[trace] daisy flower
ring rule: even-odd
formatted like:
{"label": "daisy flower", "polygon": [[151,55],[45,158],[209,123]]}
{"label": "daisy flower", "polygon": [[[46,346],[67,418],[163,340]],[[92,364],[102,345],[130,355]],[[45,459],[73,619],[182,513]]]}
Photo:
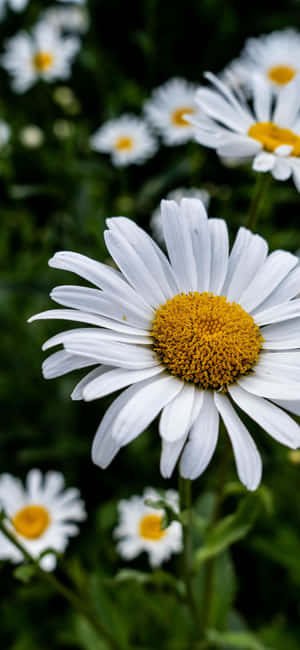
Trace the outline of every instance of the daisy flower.
{"label": "daisy flower", "polygon": [[[133,496],[129,499],[120,501],[118,505],[119,515],[119,524],[114,531],[114,537],[120,540],[117,546],[117,550],[122,557],[127,560],[131,560],[144,551],[148,554],[150,565],[154,567],[160,566],[164,561],[168,560],[173,553],[179,553],[182,549],[182,527],[179,521],[172,521],[170,525],[165,529],[162,528],[162,522],[164,514],[164,510],[157,509],[145,504],[147,500],[157,501],[162,497],[154,488],[146,488],[142,497],[138,496]],[[178,493],[173,490],[168,490],[165,494],[165,501],[177,512],[179,512],[179,504]]]}
{"label": "daisy flower", "polygon": [[270,86],[262,76],[253,76],[251,96],[253,104],[253,110],[232,91],[212,74],[206,74],[207,77],[215,87],[214,89],[202,87],[197,92],[197,103],[203,114],[192,121],[195,127],[195,138],[200,144],[215,149],[221,158],[250,159],[254,170],[258,172],[270,172],[275,179],[285,181],[292,175],[297,190],[300,191],[300,81],[296,80],[285,87],[277,97],[274,108],[272,104],[272,92]]}
{"label": "daisy flower", "polygon": [[300,428],[282,408],[300,414],[300,300],[291,300],[299,293],[300,271],[298,257],[280,250],[269,254],[266,240],[241,227],[230,254],[227,227],[222,219],[208,219],[202,201],[184,198],[179,205],[173,201],[162,201],[162,219],[168,259],[151,238],[131,220],[122,217],[108,219],[105,239],[108,250],[120,271],[74,252],[57,252],[49,262],[49,266],[76,273],[97,288],[71,285],[57,287],[51,293],[51,299],[65,307],[33,316],[30,320],[51,318],[76,321],[93,327],[68,330],[54,336],[43,345],[44,351],[61,344],[64,348],[47,357],[43,365],[44,378],[58,377],[78,368],[94,367],[77,385],[72,394],[73,399],[93,400],[127,387],[111,404],[98,427],[92,450],[93,461],[103,468],[107,467],[120,449],[140,435],[161,412],[159,430],[162,441],[161,472],[164,477],[170,477],[180,456],[180,471],[183,477],[194,479],[202,473],[210,461],[217,443],[220,415],[224,423],[231,441],[240,479],[250,490],[255,490],[261,479],[261,459],[253,440],[236,411],[236,405],[277,440],[293,448],[300,446]]}
{"label": "daisy flower", "polygon": [[46,9],[42,14],[42,20],[49,24],[60,33],[84,33],[87,31],[89,24],[88,15],[85,9],[79,6],[65,6],[67,7],[59,6],[53,6]]}
{"label": "daisy flower", "polygon": [[12,86],[15,92],[22,93],[26,91],[35,83],[41,79],[48,82],[58,79],[67,79],[70,75],[72,61],[79,49],[80,41],[74,37],[61,37],[56,30],[49,24],[44,22],[38,24],[31,35],[25,32],[21,32],[7,41],[6,46],[6,51],[2,58],[2,65],[12,77]]}
{"label": "daisy flower", "polygon": [[194,115],[197,111],[197,107],[195,101],[196,86],[183,79],[176,78],[170,80],[163,85],[154,90],[151,98],[145,104],[145,115],[151,124],[161,135],[165,144],[170,146],[182,144],[194,138],[194,129],[190,122],[186,119],[186,115]]}
{"label": "daisy flower", "polygon": [[[78,534],[78,526],[74,523],[84,520],[86,516],[85,509],[78,490],[74,488],[65,489],[63,474],[53,471],[48,472],[43,476],[39,469],[34,469],[28,472],[25,489],[19,479],[7,474],[1,474],[0,479],[0,506],[10,520],[9,528],[22,545],[35,559],[48,549],[52,549],[56,552],[61,553],[66,549],[69,537]],[[18,563],[24,560],[22,553],[0,532],[0,558],[9,559],[14,563]],[[52,571],[56,565],[56,556],[50,552],[39,561],[43,570]]]}
{"label": "daisy flower", "polygon": [[116,119],[110,120],[101,126],[90,139],[90,145],[92,149],[98,152],[111,154],[112,161],[115,166],[125,166],[131,164],[140,164],[153,155],[157,149],[157,145],[156,141],[151,134],[145,121],[132,115],[126,114]]}
{"label": "daisy flower", "polygon": [[[196,198],[201,200],[204,204],[206,208],[209,206],[210,196],[206,189],[192,188],[178,188],[171,191],[167,195],[167,200],[172,200],[179,204],[182,198]],[[163,228],[162,221],[160,206],[158,206],[153,213],[150,222],[150,226],[154,237],[160,244],[164,244]]]}

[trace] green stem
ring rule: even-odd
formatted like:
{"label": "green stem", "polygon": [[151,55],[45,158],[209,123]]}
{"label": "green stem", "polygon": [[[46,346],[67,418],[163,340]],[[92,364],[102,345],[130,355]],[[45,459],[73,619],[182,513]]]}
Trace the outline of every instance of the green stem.
{"label": "green stem", "polygon": [[268,188],[271,178],[270,174],[266,173],[258,173],[248,214],[245,226],[250,230],[254,230],[267,188]]}
{"label": "green stem", "polygon": [[88,605],[83,601],[66,586],[62,583],[52,574],[43,570],[40,566],[38,561],[33,557],[21,543],[6,526],[3,519],[0,519],[0,530],[5,536],[22,554],[25,560],[33,566],[34,566],[37,573],[42,579],[69,602],[71,606],[87,619],[89,623],[93,626],[98,635],[108,643],[111,650],[120,650],[119,647],[113,638],[112,639],[98,619],[97,615],[90,610]]}
{"label": "green stem", "polygon": [[192,615],[196,623],[197,627],[199,627],[199,609],[194,595],[192,581],[192,519],[191,496],[191,481],[183,478],[179,474],[180,511],[185,513],[185,519],[183,523],[183,577],[186,588],[187,601]]}

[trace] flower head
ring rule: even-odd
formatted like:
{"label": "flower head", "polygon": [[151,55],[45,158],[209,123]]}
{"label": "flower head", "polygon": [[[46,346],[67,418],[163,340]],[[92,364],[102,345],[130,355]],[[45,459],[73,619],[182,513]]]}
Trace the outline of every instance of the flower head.
{"label": "flower head", "polygon": [[131,164],[140,164],[150,157],[156,152],[157,146],[156,140],[151,134],[145,121],[132,115],[123,115],[116,119],[108,121],[101,126],[90,139],[91,148],[96,151],[111,154],[113,164],[117,166],[125,166]]}
{"label": "flower head", "polygon": [[197,107],[195,101],[196,86],[183,79],[176,78],[170,80],[165,84],[154,90],[151,98],[145,103],[145,113],[147,118],[152,125],[161,135],[165,144],[170,145],[176,145],[184,143],[193,138],[194,131],[193,127],[186,118],[187,115],[194,115],[197,111]]}
{"label": "flower head", "polygon": [[[64,489],[64,475],[54,471],[46,473],[44,477],[39,470],[35,469],[28,472],[25,489],[20,480],[8,474],[0,475],[0,506],[10,520],[10,529],[23,546],[34,558],[38,558],[45,551],[49,549],[61,553],[66,549],[69,537],[78,534],[78,526],[74,523],[84,520],[86,516],[84,506],[77,489],[73,488]],[[23,557],[20,551],[0,533],[0,557],[17,563],[22,561]],[[50,571],[54,569],[56,565],[55,555],[51,553],[42,557],[40,561],[42,568]]]}
{"label": "flower head", "polygon": [[[170,191],[166,197],[168,200],[172,200],[179,204],[183,198],[196,198],[201,200],[204,204],[207,209],[210,199],[209,193],[206,189],[192,188],[177,188],[177,189]],[[164,244],[163,227],[160,206],[158,206],[153,213],[150,221],[150,225],[154,238],[162,245]]]}
{"label": "flower head", "polygon": [[253,440],[237,413],[235,406],[243,410],[274,438],[294,449],[300,445],[300,428],[281,406],[294,413],[299,411],[300,351],[300,300],[291,300],[299,293],[300,271],[298,258],[288,252],[278,251],[269,254],[266,240],[241,227],[230,254],[227,227],[222,219],[208,219],[202,201],[184,198],[179,205],[173,201],[162,201],[162,219],[168,259],[150,237],[132,221],[123,217],[108,219],[104,237],[109,251],[120,271],[73,252],[59,252],[49,261],[50,266],[76,273],[97,287],[60,286],[52,291],[51,298],[65,308],[46,312],[31,318],[54,318],[77,321],[94,327],[64,331],[44,343],[44,350],[62,344],[64,348],[49,356],[42,366],[45,378],[57,377],[76,369],[95,366],[75,387],[71,397],[89,401],[127,387],[113,402],[102,419],[93,444],[92,455],[94,463],[106,468],[119,450],[143,432],[161,411],[159,430],[162,440],[161,473],[166,477],[170,476],[180,456],[180,471],[184,477],[194,479],[205,470],[213,454],[218,440],[219,416],[223,420],[232,444],[240,480],[250,489],[255,489],[261,480],[261,459]]}
{"label": "flower head", "polygon": [[296,187],[300,192],[300,81],[296,80],[285,87],[278,96],[273,109],[272,103],[272,91],[270,86],[262,76],[253,76],[252,81],[251,99],[253,103],[253,110],[224,84],[211,74],[207,74],[207,78],[215,85],[214,89],[202,87],[197,92],[197,103],[203,114],[193,120],[196,140],[201,144],[216,149],[220,157],[240,159],[253,159],[252,165],[254,170],[260,172],[270,172],[275,179],[283,181],[288,179],[292,175]]}
{"label": "flower head", "polygon": [[6,51],[2,58],[2,65],[9,73],[13,77],[12,86],[15,92],[22,93],[29,89],[35,83],[40,79],[48,82],[57,79],[65,79],[70,76],[71,64],[74,57],[79,50],[80,42],[76,37],[61,37],[56,30],[51,25],[46,22],[41,22],[36,26],[31,35],[25,32],[21,32],[7,41],[6,46]]}
{"label": "flower head", "polygon": [[[154,567],[160,566],[164,561],[168,560],[173,553],[179,553],[182,549],[182,527],[180,523],[176,521],[172,521],[168,527],[163,530],[162,525],[164,510],[155,508],[146,504],[147,500],[156,501],[161,500],[161,495],[152,488],[146,488],[142,497],[138,496],[134,496],[129,499],[120,501],[118,505],[120,521],[118,527],[114,531],[114,536],[119,540],[117,548],[120,555],[125,559],[131,560],[144,551],[148,553],[150,565]],[[168,490],[165,494],[165,502],[170,505],[175,512],[179,512],[178,495],[174,490]]]}

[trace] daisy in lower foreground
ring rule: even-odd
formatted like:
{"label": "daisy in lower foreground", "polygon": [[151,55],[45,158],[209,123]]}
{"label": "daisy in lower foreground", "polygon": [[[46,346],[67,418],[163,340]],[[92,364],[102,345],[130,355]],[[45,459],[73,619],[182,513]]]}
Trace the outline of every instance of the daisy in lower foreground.
{"label": "daisy in lower foreground", "polygon": [[160,87],[155,89],[150,99],[145,104],[144,110],[147,118],[151,124],[161,135],[165,144],[170,146],[175,145],[182,144],[194,138],[194,128],[186,118],[186,115],[194,115],[197,111],[197,107],[195,101],[196,85],[179,78],[175,78],[170,80]]}
{"label": "daisy in lower foreground", "polygon": [[[45,551],[49,549],[61,553],[66,549],[69,537],[78,534],[78,526],[74,523],[84,520],[86,516],[85,509],[78,490],[74,488],[65,489],[63,475],[54,471],[46,473],[44,477],[39,470],[35,469],[28,472],[25,489],[20,480],[8,474],[0,475],[0,508],[3,509],[10,521],[10,530],[23,546],[34,558],[38,558]],[[0,559],[10,559],[13,563],[18,563],[24,560],[22,553],[0,532]],[[52,571],[56,565],[56,556],[50,552],[39,561],[43,570]]]}
{"label": "daisy in lower foreground", "polygon": [[207,78],[215,85],[214,89],[202,87],[197,92],[196,98],[198,106],[202,113],[198,118],[191,118],[195,128],[195,138],[202,145],[215,149],[221,157],[248,159],[253,159],[252,168],[258,172],[270,172],[275,179],[284,181],[292,176],[298,192],[300,189],[300,80],[296,79],[285,87],[277,97],[274,109],[272,103],[272,89],[263,76],[253,75],[249,100],[253,102],[253,110],[223,83],[212,74],[206,74]]}
{"label": "daisy in lower foreground", "polygon": [[92,149],[98,152],[111,154],[112,161],[115,166],[124,166],[132,164],[142,164],[156,152],[157,148],[157,142],[150,132],[145,121],[133,115],[125,114],[116,119],[110,120],[102,125],[94,134],[90,140],[90,145]]}
{"label": "daisy in lower foreground", "polygon": [[73,252],[59,252],[49,261],[50,266],[76,273],[96,287],[60,286],[51,291],[51,299],[65,307],[34,316],[30,320],[51,318],[77,321],[93,327],[68,330],[53,337],[44,344],[44,350],[63,344],[63,349],[51,354],[42,366],[45,378],[57,377],[79,368],[95,367],[78,383],[72,394],[73,399],[93,400],[127,387],[111,404],[99,425],[92,449],[93,461],[105,469],[119,450],[140,435],[161,412],[159,430],[162,441],[161,472],[165,478],[171,475],[180,456],[180,471],[183,477],[194,479],[202,473],[212,458],[218,440],[219,416],[223,420],[231,441],[240,480],[253,491],[261,480],[261,459],[253,440],[237,413],[236,405],[277,440],[293,448],[300,446],[300,428],[282,408],[300,414],[300,300],[291,300],[299,293],[300,271],[298,257],[280,250],[269,254],[266,240],[241,227],[230,254],[227,227],[222,219],[208,219],[203,203],[195,199],[183,199],[179,205],[173,201],[162,201],[162,219],[168,259],[151,238],[131,220],[122,217],[108,219],[104,236],[108,250],[120,271]]}
{"label": "daisy in lower foreground", "polygon": [[[181,552],[182,548],[182,525],[177,521],[172,521],[170,525],[164,529],[162,527],[162,522],[164,514],[164,510],[154,508],[146,504],[147,500],[156,501],[161,500],[161,495],[152,488],[146,488],[142,497],[137,496],[133,496],[129,499],[120,501],[118,505],[120,523],[114,531],[114,537],[119,540],[117,548],[119,553],[124,559],[131,560],[144,551],[148,554],[150,565],[154,567],[160,566],[163,562],[169,559],[172,554]],[[164,496],[166,502],[177,512],[179,512],[179,504],[178,493],[173,490],[167,490]]]}

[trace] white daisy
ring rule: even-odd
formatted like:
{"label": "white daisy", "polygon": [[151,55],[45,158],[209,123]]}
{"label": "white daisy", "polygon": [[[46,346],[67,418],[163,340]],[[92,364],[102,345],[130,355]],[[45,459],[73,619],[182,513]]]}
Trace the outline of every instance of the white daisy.
{"label": "white daisy", "polygon": [[126,114],[116,119],[110,120],[101,126],[90,139],[90,145],[92,149],[98,152],[109,153],[111,154],[113,164],[117,166],[125,166],[131,164],[140,164],[153,155],[157,149],[157,145],[156,141],[150,132],[145,121],[132,115]]}
{"label": "white daisy", "polygon": [[170,80],[163,85],[154,90],[150,99],[145,104],[145,113],[147,118],[152,125],[161,135],[166,145],[176,145],[181,144],[193,139],[194,131],[193,126],[186,120],[186,115],[194,115],[197,111],[197,107],[195,101],[196,86],[183,79],[175,78]]}
{"label": "white daisy", "polygon": [[251,85],[252,74],[261,73],[266,81],[276,93],[283,88],[299,75],[300,71],[300,33],[294,29],[290,29],[275,31],[267,35],[263,35],[257,38],[251,38],[247,40],[239,58],[234,61],[224,70],[223,74],[229,81],[240,84]]}
{"label": "white daisy", "polygon": [[25,32],[21,32],[6,42],[6,51],[2,58],[2,65],[12,77],[12,86],[15,92],[22,93],[29,89],[35,82],[41,79],[47,82],[58,79],[67,79],[70,75],[72,61],[79,49],[80,45],[80,41],[74,37],[61,37],[56,30],[49,24],[44,22],[38,24],[31,35]]}
{"label": "white daisy", "polygon": [[[47,472],[44,477],[40,470],[34,469],[28,472],[25,489],[20,480],[8,474],[1,474],[0,479],[0,506],[10,520],[10,530],[23,546],[34,558],[38,558],[45,551],[49,549],[62,553],[67,547],[69,537],[78,534],[79,530],[75,523],[84,520],[86,516],[85,509],[78,490],[74,488],[65,489],[63,474],[53,471]],[[0,558],[9,559],[15,563],[23,562],[22,553],[0,532]],[[50,571],[56,567],[56,556],[51,553],[46,555],[40,560],[40,564],[43,569]]]}
{"label": "white daisy", "polygon": [[262,76],[253,76],[251,97],[253,104],[253,111],[225,85],[212,74],[206,74],[207,78],[215,85],[214,89],[203,87],[197,91],[197,102],[204,115],[193,119],[196,131],[195,138],[200,144],[215,149],[221,158],[250,159],[254,170],[260,172],[270,172],[275,179],[283,181],[288,179],[292,175],[296,187],[300,192],[300,80],[287,84],[278,96],[273,108],[272,103],[272,93],[270,85]]}
{"label": "white daisy", "polygon": [[51,292],[52,299],[65,307],[33,316],[30,320],[51,318],[71,320],[95,326],[64,331],[44,343],[43,350],[62,344],[63,348],[48,357],[42,366],[45,378],[57,377],[79,368],[95,366],[78,384],[72,394],[73,399],[93,400],[128,386],[111,404],[99,425],[92,449],[92,460],[103,468],[107,467],[119,450],[140,435],[162,410],[159,427],[162,444],[161,473],[169,478],[181,454],[180,471],[184,477],[194,479],[202,473],[211,459],[217,442],[220,416],[223,420],[232,444],[240,480],[253,491],[261,480],[261,458],[253,441],[235,409],[235,403],[277,440],[293,448],[300,446],[300,428],[280,406],[300,415],[300,300],[291,300],[299,293],[300,273],[298,258],[288,252],[276,251],[269,255],[266,240],[241,227],[229,256],[228,228],[222,219],[208,219],[202,201],[184,198],[179,206],[173,201],[162,201],[162,221],[169,260],[150,237],[132,221],[122,217],[108,219],[104,236],[108,250],[120,271],[73,252],[58,252],[49,262],[51,267],[74,272],[97,287],[59,286]]}
{"label": "white daisy", "polygon": [[48,7],[42,14],[42,20],[49,24],[60,33],[84,33],[87,31],[89,24],[88,15],[84,7],[77,6],[68,6],[65,7],[61,6],[54,6]]}
{"label": "white daisy", "polygon": [[[179,204],[182,198],[193,198],[200,199],[204,204],[207,209],[210,201],[210,195],[206,189],[192,188],[178,188],[171,191],[167,194],[167,200],[172,200]],[[150,222],[150,226],[154,237],[162,246],[164,243],[163,229],[162,220],[160,206],[158,206],[153,213]]]}
{"label": "white daisy", "polygon": [[[154,567],[160,566],[164,561],[168,560],[173,553],[179,553],[182,549],[182,527],[179,521],[172,521],[170,525],[165,529],[162,528],[162,521],[164,514],[164,510],[156,509],[145,504],[147,500],[158,501],[162,496],[152,488],[146,488],[142,497],[137,496],[133,496],[129,499],[120,501],[118,505],[119,515],[120,520],[118,527],[114,531],[114,536],[120,540],[117,547],[119,553],[124,559],[131,560],[144,551],[148,553],[150,565]],[[172,508],[175,512],[179,512],[179,501],[177,492],[173,490],[168,490],[165,494],[165,500]]]}

